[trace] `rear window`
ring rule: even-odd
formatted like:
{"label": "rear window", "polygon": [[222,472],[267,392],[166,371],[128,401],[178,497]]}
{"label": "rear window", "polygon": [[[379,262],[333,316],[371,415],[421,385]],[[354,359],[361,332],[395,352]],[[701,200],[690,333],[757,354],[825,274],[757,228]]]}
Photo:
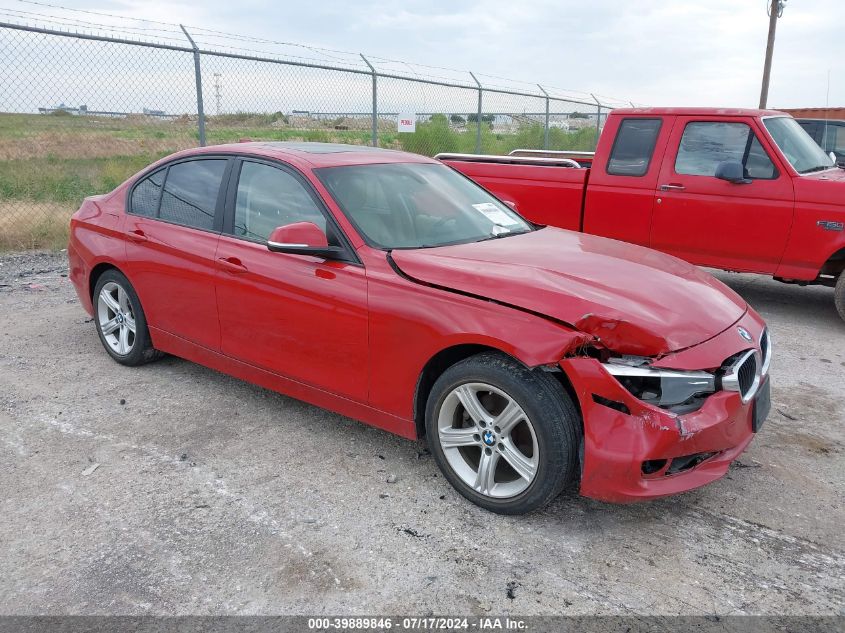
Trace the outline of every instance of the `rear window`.
{"label": "rear window", "polygon": [[177,163],[169,168],[162,198],[159,218],[191,227],[208,230],[212,230],[219,189],[227,162],[223,159],[207,159]]}
{"label": "rear window", "polygon": [[647,173],[662,123],[661,119],[630,118],[622,121],[616,136],[606,170],[608,174],[627,176],[643,176]]}

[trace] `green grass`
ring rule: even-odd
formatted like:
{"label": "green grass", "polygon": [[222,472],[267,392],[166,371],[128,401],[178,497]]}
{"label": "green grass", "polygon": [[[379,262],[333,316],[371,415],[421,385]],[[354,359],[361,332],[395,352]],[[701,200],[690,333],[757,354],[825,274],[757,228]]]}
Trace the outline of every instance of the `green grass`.
{"label": "green grass", "polygon": [[[139,116],[121,118],[63,115],[0,114],[0,248],[54,247],[66,243],[68,219],[85,196],[108,192],[150,163],[175,151],[198,145],[197,120],[186,116],[172,119],[156,119]],[[371,131],[366,121],[359,129],[343,129],[344,124],[354,127],[348,120],[309,121],[310,129],[297,129],[297,118],[278,113],[239,113],[207,117],[206,130],[208,144],[233,143],[245,138],[257,140],[333,142],[367,145],[371,142]],[[418,124],[415,133],[397,133],[391,121],[380,121],[379,146],[432,156],[440,152],[475,152],[477,128],[473,122],[460,129],[453,129],[445,115],[435,115],[430,121]],[[495,133],[485,121],[481,123],[481,151],[490,154],[505,154],[515,148],[543,148],[543,125],[526,123],[511,133]],[[549,131],[549,149],[591,150],[595,143],[595,128],[586,128],[573,133],[554,128]]]}
{"label": "green grass", "polygon": [[[402,150],[431,156],[441,152],[474,153],[476,148],[478,129],[476,124],[470,122],[462,133],[450,128],[449,123],[444,115],[436,115],[428,122],[417,124],[415,133],[399,133],[398,138]],[[487,123],[481,122],[481,154],[506,154],[515,149],[542,149],[544,142],[544,128],[542,124],[526,124],[519,127],[515,133],[495,133]],[[589,127],[572,133],[555,127],[549,130],[549,150],[590,151],[595,148],[595,128]]]}
{"label": "green grass", "polygon": [[78,205],[85,196],[111,191],[137,171],[164,156],[165,152],[159,153],[94,158],[62,159],[52,156],[0,162],[0,198],[7,200],[24,200],[32,202],[59,202]]}

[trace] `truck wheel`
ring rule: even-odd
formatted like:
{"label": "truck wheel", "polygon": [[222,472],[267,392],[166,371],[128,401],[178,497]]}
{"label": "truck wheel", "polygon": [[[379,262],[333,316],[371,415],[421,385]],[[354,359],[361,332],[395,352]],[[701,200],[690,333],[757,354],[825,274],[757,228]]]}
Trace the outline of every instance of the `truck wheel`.
{"label": "truck wheel", "polygon": [[835,304],[839,314],[842,319],[845,320],[845,270],[839,276],[834,292]]}
{"label": "truck wheel", "polygon": [[444,372],[433,386],[426,408],[426,432],[433,455],[444,476],[460,494],[481,507],[500,514],[524,514],[547,504],[576,479],[580,436],[580,419],[573,402],[557,380],[547,372],[531,370],[504,354],[482,353],[455,364]]}

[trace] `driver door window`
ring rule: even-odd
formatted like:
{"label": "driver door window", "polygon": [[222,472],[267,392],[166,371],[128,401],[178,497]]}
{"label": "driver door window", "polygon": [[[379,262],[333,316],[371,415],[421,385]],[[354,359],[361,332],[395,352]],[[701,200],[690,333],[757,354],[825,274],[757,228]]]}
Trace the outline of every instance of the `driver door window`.
{"label": "driver door window", "polygon": [[314,200],[301,182],[287,171],[265,164],[245,161],[242,165],[236,195],[233,233],[237,236],[256,241],[265,242],[276,227],[305,221],[315,223],[321,230],[326,231],[326,220]]}
{"label": "driver door window", "polygon": [[684,129],[676,157],[675,172],[680,175],[715,176],[717,165],[721,162],[730,160],[742,163],[746,178],[755,179],[773,179],[778,177],[777,170],[761,145],[751,128],[745,123],[722,122],[689,122]]}

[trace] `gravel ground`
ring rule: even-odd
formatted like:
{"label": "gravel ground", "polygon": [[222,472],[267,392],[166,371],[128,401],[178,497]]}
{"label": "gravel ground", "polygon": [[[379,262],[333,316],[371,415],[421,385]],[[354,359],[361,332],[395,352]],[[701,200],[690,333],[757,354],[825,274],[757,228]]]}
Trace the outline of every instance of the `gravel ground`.
{"label": "gravel ground", "polygon": [[831,289],[789,287],[764,278],[718,273],[768,319],[775,343],[773,411],[762,432],[722,481],[669,500],[618,507],[575,497],[561,498],[544,511],[523,517],[503,517],[484,512],[463,500],[444,481],[424,447],[173,357],[133,370],[115,364],[104,352],[66,277],[63,254],[19,254],[0,257],[0,587],[1,614],[597,614],[844,614],[845,556],[843,493],[845,486],[845,326],[834,313]]}

